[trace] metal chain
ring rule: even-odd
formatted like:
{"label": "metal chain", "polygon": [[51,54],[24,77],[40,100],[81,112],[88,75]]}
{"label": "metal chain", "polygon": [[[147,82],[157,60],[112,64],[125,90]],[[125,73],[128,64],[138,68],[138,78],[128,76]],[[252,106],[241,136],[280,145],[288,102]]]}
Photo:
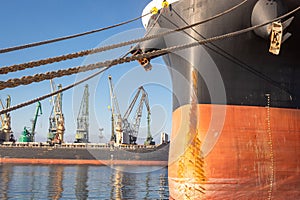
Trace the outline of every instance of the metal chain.
{"label": "metal chain", "polygon": [[266,94],[267,101],[266,110],[266,133],[267,131],[269,141],[268,141],[270,152],[269,157],[270,155],[270,170],[269,185],[268,196],[268,200],[271,200],[272,198],[273,189],[275,173],[275,162],[273,148],[273,144],[271,124],[271,107],[270,109],[271,103],[271,99],[270,94]]}
{"label": "metal chain", "polygon": [[[286,14],[274,19],[260,25],[253,26],[245,29],[218,36],[188,44],[184,45],[180,45],[172,47],[154,51],[129,57],[121,58],[109,61],[83,66],[77,67],[76,69],[72,68],[65,70],[59,70],[55,72],[49,72],[45,74],[37,74],[37,80],[40,81],[44,78],[45,80],[53,75],[53,78],[58,77],[62,77],[59,75],[64,73],[68,75],[75,73],[86,71],[98,68],[108,66],[105,69],[112,67],[112,66],[126,62],[130,62],[134,60],[145,58],[150,58],[156,56],[160,56],[172,52],[180,50],[215,41],[231,37],[236,36],[240,34],[248,32],[284,18],[296,12],[300,9],[300,6]],[[3,81],[0,82],[0,89],[8,88],[9,86],[8,82],[13,82],[9,84],[21,85],[30,84],[29,82],[24,83],[20,80],[11,79],[12,81],[9,80],[5,82]],[[9,112],[25,106],[30,104],[27,102],[10,108],[1,110],[0,113],[1,114]],[[33,81],[35,80],[34,76],[30,79]],[[24,80],[27,79],[23,77],[20,79]],[[56,94],[48,95],[48,97]],[[63,90],[58,90],[57,93]],[[18,84],[14,83],[18,82]],[[73,87],[69,87],[69,89]],[[64,89],[63,91],[68,89]]]}
{"label": "metal chain", "polygon": [[150,13],[150,12],[146,14],[145,15],[134,18],[130,20],[113,25],[98,29],[85,32],[67,36],[62,37],[48,40],[32,43],[18,46],[6,48],[4,49],[0,49],[0,54],[18,50],[24,49],[32,47],[39,46],[46,44],[52,43],[60,41],[74,38],[90,34],[94,33],[99,32],[113,28],[130,23],[137,20],[142,18],[152,13]]}
{"label": "metal chain", "polygon": [[186,26],[173,30],[168,31],[154,35],[147,36],[142,38],[131,40],[124,42],[97,48],[73,53],[59,56],[40,60],[36,61],[32,61],[27,63],[18,64],[10,66],[5,66],[1,68],[0,69],[0,74],[5,74],[18,71],[36,67],[43,65],[49,64],[66,60],[85,56],[101,52],[106,51],[125,46],[140,42],[141,42],[153,39],[184,30],[207,22],[224,15],[230,12],[244,4],[248,0],[244,0],[244,1],[237,5],[223,12],[211,17],[199,22]]}

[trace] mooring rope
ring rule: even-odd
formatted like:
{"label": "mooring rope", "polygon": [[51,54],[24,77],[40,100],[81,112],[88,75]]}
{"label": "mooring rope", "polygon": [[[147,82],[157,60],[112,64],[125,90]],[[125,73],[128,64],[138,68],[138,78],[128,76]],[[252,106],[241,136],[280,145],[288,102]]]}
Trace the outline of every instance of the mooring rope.
{"label": "mooring rope", "polygon": [[152,13],[150,13],[150,12],[146,14],[145,15],[134,18],[130,20],[126,21],[113,25],[102,28],[97,29],[81,33],[76,34],[53,39],[47,40],[42,41],[28,44],[12,47],[1,49],[0,50],[0,54],[14,51],[24,49],[42,45],[56,42],[74,38],[99,32],[113,28],[127,24],[140,19]]}
{"label": "mooring rope", "polygon": [[[259,25],[257,25],[240,30],[221,35],[206,39],[197,41],[189,44],[175,46],[159,50],[157,50],[142,54],[134,55],[130,57],[121,58],[109,61],[104,62],[100,62],[104,65],[100,65],[103,67],[104,66],[111,67],[115,65],[140,59],[144,58],[148,58],[156,56],[159,56],[167,54],[171,52],[178,51],[183,49],[190,48],[195,46],[204,44],[212,42],[219,40],[236,36],[256,29],[271,23],[282,19],[296,12],[300,9],[300,5],[298,7],[291,11],[281,16],[269,21]],[[22,106],[16,105],[18,106],[11,107],[7,109],[0,110],[0,114],[3,114],[24,106]],[[2,84],[6,84],[7,83],[2,81],[1,83],[0,81],[0,89]],[[94,65],[98,65],[96,66],[98,67],[94,66],[95,68],[99,68],[98,63],[98,64],[91,64]],[[49,97],[56,94],[51,94],[53,95],[48,94],[48,98]],[[63,88],[62,90],[64,91],[67,89]],[[68,89],[72,88],[73,87],[69,87]],[[90,68],[93,68],[91,65]],[[60,70],[58,71],[62,71],[64,70]],[[33,102],[34,103],[37,101]],[[25,104],[28,105],[30,104]]]}
{"label": "mooring rope", "polygon": [[49,64],[53,63],[81,57],[97,53],[106,51],[125,46],[140,42],[141,42],[153,39],[177,32],[197,26],[201,24],[205,23],[222,16],[230,12],[244,4],[248,0],[244,0],[244,1],[237,5],[225,11],[204,20],[190,25],[186,26],[173,30],[168,31],[154,35],[146,36],[142,38],[132,40],[116,44],[101,47],[97,48],[73,53],[59,56],[50,58],[48,58],[36,61],[26,62],[28,63],[17,64],[9,66],[5,66],[0,68],[0,74],[5,74],[18,71],[36,67],[43,65]]}

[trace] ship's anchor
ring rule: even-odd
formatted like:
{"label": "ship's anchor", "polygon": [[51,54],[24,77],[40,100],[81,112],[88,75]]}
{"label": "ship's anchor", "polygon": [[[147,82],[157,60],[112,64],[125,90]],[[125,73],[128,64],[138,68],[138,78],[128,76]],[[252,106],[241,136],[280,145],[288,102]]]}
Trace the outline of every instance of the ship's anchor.
{"label": "ship's anchor", "polygon": [[[285,42],[292,34],[285,31],[290,25],[294,18],[292,15],[291,17],[284,21],[279,21],[277,20],[274,22],[258,28],[253,31],[258,36],[270,41],[270,45],[269,52],[276,55],[279,55],[281,44]],[[270,0],[258,0],[255,5],[252,11],[251,18],[251,22],[252,26],[254,26],[266,23],[269,20],[274,19],[281,15],[286,9],[284,5],[284,0],[278,0],[270,2]]]}

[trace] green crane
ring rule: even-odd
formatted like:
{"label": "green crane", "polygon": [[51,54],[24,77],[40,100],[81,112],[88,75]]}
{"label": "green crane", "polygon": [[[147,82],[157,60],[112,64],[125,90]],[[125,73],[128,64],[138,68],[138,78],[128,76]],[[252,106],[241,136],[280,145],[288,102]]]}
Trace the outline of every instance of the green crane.
{"label": "green crane", "polygon": [[32,127],[30,132],[25,126],[24,129],[20,138],[19,139],[20,142],[34,142],[34,139],[36,124],[38,116],[42,114],[42,109],[40,101],[39,103],[38,101],[35,114],[34,118],[32,122]]}

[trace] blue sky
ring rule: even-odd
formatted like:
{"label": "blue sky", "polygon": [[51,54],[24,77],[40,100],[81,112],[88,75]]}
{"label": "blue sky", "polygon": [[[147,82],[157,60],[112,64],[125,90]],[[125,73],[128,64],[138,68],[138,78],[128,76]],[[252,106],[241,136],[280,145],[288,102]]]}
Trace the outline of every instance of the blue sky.
{"label": "blue sky", "polygon": [[[150,1],[146,0],[109,1],[105,0],[89,0],[81,1],[61,0],[41,1],[37,0],[13,1],[4,1],[0,3],[0,49],[4,48],[74,34],[104,27],[131,19],[140,16],[144,8]],[[90,89],[90,137],[93,142],[99,142],[99,128],[104,128],[104,142],[110,137],[110,112],[107,107],[110,103],[107,76],[112,75],[122,115],[127,108],[138,87],[143,84],[149,96],[150,105],[152,109],[152,131],[158,143],[159,134],[163,131],[170,134],[171,128],[171,81],[168,72],[161,59],[153,59],[153,68],[152,72],[146,72],[135,62],[117,66],[88,82]],[[127,25],[102,32],[78,38],[9,53],[0,54],[0,66],[6,66],[71,53],[96,47],[142,37],[144,33],[141,19]],[[107,60],[122,56],[131,47],[127,46],[116,50],[95,55],[30,69],[1,76],[1,80],[61,69]],[[63,93],[63,108],[66,124],[65,141],[70,142],[74,141],[76,128],[76,119],[85,83]],[[13,105],[41,96],[50,92],[50,81],[44,81],[26,86],[19,86],[15,88],[0,90],[0,97],[3,101],[10,94]],[[31,120],[34,116],[36,103],[29,106],[12,112],[12,130],[18,139],[24,126],[31,127]],[[49,98],[41,102],[43,113],[38,119],[36,141],[46,141],[49,124],[48,120],[51,108]],[[54,79],[55,84],[69,85],[93,72],[91,72]],[[146,119],[142,118],[140,138],[146,135]],[[146,116],[146,110],[142,113]]]}

